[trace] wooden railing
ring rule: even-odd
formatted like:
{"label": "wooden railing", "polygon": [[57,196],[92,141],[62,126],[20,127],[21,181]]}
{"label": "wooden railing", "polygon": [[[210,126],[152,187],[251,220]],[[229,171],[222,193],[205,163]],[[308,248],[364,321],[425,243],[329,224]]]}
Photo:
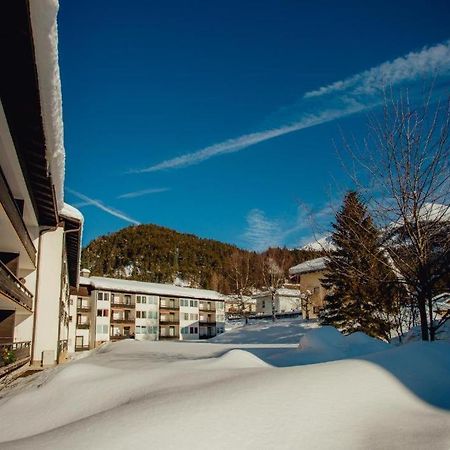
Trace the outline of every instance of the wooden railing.
{"label": "wooden railing", "polygon": [[88,329],[90,328],[90,324],[89,322],[87,323],[77,323],[76,326],[77,329]]}
{"label": "wooden railing", "polygon": [[127,324],[131,323],[134,324],[135,320],[135,318],[115,318],[111,317],[111,323],[119,323]]}
{"label": "wooden railing", "polygon": [[33,296],[31,293],[16,277],[8,268],[5,264],[0,261],[0,291],[9,298],[22,306],[32,312]]}
{"label": "wooden railing", "polygon": [[135,304],[119,302],[112,302],[111,305],[112,308],[118,308],[133,309],[135,308]]}
{"label": "wooden railing", "polygon": [[31,341],[24,341],[22,342],[16,342],[4,343],[0,344],[0,367],[8,365],[30,357]]}

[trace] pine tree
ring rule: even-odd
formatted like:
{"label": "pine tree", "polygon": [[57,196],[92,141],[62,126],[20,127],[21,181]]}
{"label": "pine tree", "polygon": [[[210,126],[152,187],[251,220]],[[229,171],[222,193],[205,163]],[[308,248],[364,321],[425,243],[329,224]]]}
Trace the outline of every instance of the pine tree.
{"label": "pine tree", "polygon": [[326,276],[323,281],[325,287],[331,290],[326,299],[325,308],[321,315],[322,322],[337,327],[345,333],[360,331],[373,336],[388,338],[391,326],[386,318],[391,302],[392,287],[395,283],[395,277],[387,262],[383,258],[383,251],[379,245],[379,232],[375,226],[366,208],[356,192],[350,191],[345,197],[342,208],[337,214],[332,239],[336,249],[328,256],[326,266]]}

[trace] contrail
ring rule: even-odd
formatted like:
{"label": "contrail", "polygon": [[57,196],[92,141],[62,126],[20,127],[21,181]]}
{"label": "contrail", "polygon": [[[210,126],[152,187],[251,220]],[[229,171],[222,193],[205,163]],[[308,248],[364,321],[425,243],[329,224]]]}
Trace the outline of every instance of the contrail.
{"label": "contrail", "polygon": [[101,201],[93,199],[81,193],[68,188],[66,188],[67,191],[76,196],[85,202],[86,202],[86,205],[91,205],[96,207],[114,216],[131,223],[137,225],[141,223],[128,216],[124,213],[111,207],[104,205]]}
{"label": "contrail", "polygon": [[[138,173],[155,172],[167,169],[181,168],[197,164],[216,156],[239,151],[243,149],[274,138],[341,118],[372,108],[380,102],[377,96],[384,87],[397,85],[403,82],[409,82],[426,77],[444,76],[450,74],[450,40],[431,47],[425,47],[417,52],[413,52],[352,76],[348,78],[306,93],[303,97],[304,102],[316,101],[313,105],[315,112],[307,114],[303,114],[299,120],[274,128],[237,137],[167,160],[146,168],[131,171],[131,173]],[[329,104],[340,104],[338,108],[321,108],[324,102],[323,96]]]}
{"label": "contrail", "polygon": [[119,195],[117,198],[120,199],[129,198],[133,198],[151,194],[158,193],[166,192],[170,190],[169,188],[152,188],[154,189],[149,189],[131,192]]}

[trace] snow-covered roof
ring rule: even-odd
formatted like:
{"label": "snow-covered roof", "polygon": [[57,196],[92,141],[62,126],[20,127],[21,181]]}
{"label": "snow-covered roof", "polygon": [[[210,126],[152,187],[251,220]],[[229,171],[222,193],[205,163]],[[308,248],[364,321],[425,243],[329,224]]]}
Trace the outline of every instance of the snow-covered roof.
{"label": "snow-covered roof", "polygon": [[321,257],[319,258],[313,259],[294,266],[289,269],[289,275],[295,275],[299,274],[312,272],[321,271],[325,269],[326,257]]}
{"label": "snow-covered roof", "polygon": [[61,216],[70,219],[74,219],[82,223],[84,222],[84,217],[82,213],[79,210],[72,206],[66,203],[64,203],[60,213]]}
{"label": "snow-covered roof", "polygon": [[226,297],[217,291],[176,286],[169,284],[165,284],[145,282],[93,276],[88,278],[84,277],[80,277],[80,285],[90,286],[95,289],[100,290],[107,290],[123,292],[168,296],[191,298],[203,300],[219,300],[224,301]]}
{"label": "snow-covered roof", "polygon": [[51,175],[54,186],[58,211],[61,212],[64,206],[64,195],[65,155],[63,132],[62,101],[60,77],[58,59],[58,50],[57,15],[59,7],[59,0],[40,0],[29,2],[33,38],[40,94],[41,109],[46,145],[46,154],[48,165],[48,169]]}
{"label": "snow-covered roof", "polygon": [[[301,295],[301,294],[300,290],[296,289],[286,288],[280,288],[276,290],[276,295],[278,296],[297,297]],[[253,295],[253,298],[264,297],[271,295],[269,291],[263,291]]]}

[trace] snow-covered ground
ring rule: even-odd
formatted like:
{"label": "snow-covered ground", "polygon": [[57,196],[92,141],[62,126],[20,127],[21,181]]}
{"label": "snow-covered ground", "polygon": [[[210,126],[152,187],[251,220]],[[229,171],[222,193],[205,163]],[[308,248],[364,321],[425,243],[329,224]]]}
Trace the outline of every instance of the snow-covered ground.
{"label": "snow-covered ground", "polygon": [[450,448],[450,344],[446,342],[428,343],[415,342],[395,347],[376,341],[362,334],[345,337],[330,327],[321,328],[296,320],[260,323],[232,330],[208,342],[151,342],[125,341],[109,344],[81,359],[21,380],[17,385],[0,392],[0,449],[126,449],[131,448],[302,449],[446,449]]}

